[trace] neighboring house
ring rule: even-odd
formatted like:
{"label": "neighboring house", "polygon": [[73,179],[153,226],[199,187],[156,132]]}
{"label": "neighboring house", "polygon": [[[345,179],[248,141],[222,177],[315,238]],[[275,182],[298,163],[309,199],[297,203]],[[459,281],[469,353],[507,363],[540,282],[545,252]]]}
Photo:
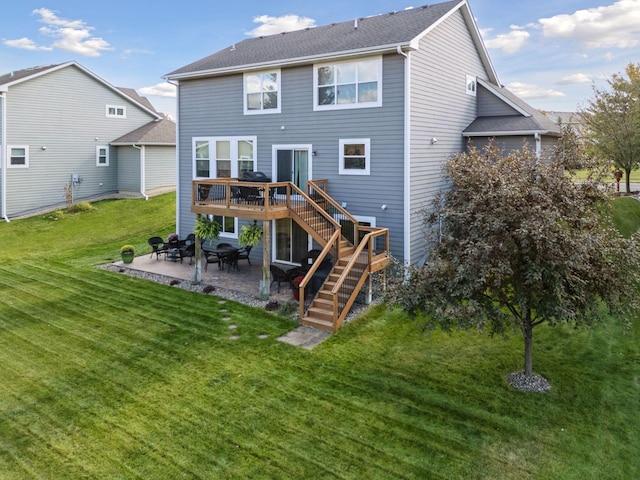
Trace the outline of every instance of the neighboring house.
{"label": "neighboring house", "polygon": [[72,185],[74,201],[97,198],[118,193],[146,196],[151,190],[175,189],[175,124],[156,111],[147,99],[138,95],[134,90],[116,88],[74,61],[12,72],[0,76],[0,203],[3,219],[65,205],[65,185]]}
{"label": "neighboring house", "polygon": [[576,133],[580,137],[584,136],[585,128],[585,122],[583,117],[581,113],[577,112],[553,111],[547,111],[546,114],[558,125],[571,127]]}
{"label": "neighboring house", "polygon": [[[344,225],[345,209],[360,225],[387,228],[390,254],[409,265],[423,262],[426,248],[422,211],[446,184],[441,167],[452,153],[464,151],[470,138],[477,145],[492,137],[508,146],[520,146],[525,139],[534,143],[540,152],[557,134],[557,128],[501,86],[466,0],[449,2],[274,35],[247,39],[165,75],[178,85],[178,228],[182,236],[192,231],[196,214],[214,214],[226,225],[222,236],[237,238],[240,218],[269,220],[269,261],[296,264],[309,247],[320,242],[302,215],[293,208],[295,194],[291,193],[288,215],[276,219],[275,208],[264,205],[265,212],[235,211],[228,187],[225,205],[217,204],[206,184],[237,178],[246,170],[264,172],[275,182],[288,182],[311,194],[323,189],[334,202],[329,216]],[[270,198],[277,207],[285,189]]]}

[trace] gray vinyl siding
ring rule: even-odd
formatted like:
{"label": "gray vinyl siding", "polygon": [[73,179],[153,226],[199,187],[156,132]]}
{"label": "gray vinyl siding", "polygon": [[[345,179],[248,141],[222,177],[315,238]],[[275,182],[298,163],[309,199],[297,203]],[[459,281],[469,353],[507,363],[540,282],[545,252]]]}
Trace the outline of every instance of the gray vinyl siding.
{"label": "gray vinyl siding", "polygon": [[145,146],[145,185],[146,191],[161,187],[166,187],[175,186],[176,182],[176,156],[174,147],[158,146]]}
{"label": "gray vinyl siding", "polygon": [[497,97],[482,86],[478,85],[477,93],[478,97],[478,116],[482,117],[489,116],[498,116],[521,115],[518,111]]}
{"label": "gray vinyl siding", "polygon": [[[30,149],[29,169],[7,168],[7,207],[9,216],[57,205],[64,205],[64,187],[69,181],[72,174],[78,174],[82,180],[75,190],[76,199],[80,200],[118,191],[117,179],[118,161],[116,148],[110,148],[110,166],[96,166],[96,145],[108,145],[113,140],[152,120],[153,116],[73,65],[9,87],[7,95],[7,143],[13,145],[28,145]],[[107,104],[126,106],[126,118],[106,118],[105,109]]]}
{"label": "gray vinyl siding", "polygon": [[[403,57],[395,54],[383,58],[383,107],[313,112],[313,70],[311,65],[283,69],[281,83],[281,114],[243,116],[243,83],[242,74],[219,78],[185,81],[180,83],[179,120],[179,154],[180,202],[181,208],[179,229],[181,237],[192,231],[195,215],[190,212],[192,169],[192,138],[196,136],[257,136],[257,168],[272,177],[272,145],[311,144],[316,155],[312,157],[312,179],[328,179],[329,194],[339,202],[347,202],[347,209],[355,215],[376,217],[377,226],[390,227],[392,253],[402,259],[403,165],[403,104],[404,100]],[[339,139],[369,138],[371,143],[371,174],[367,176],[339,175]],[[384,203],[389,207],[383,212],[380,207]],[[256,248],[256,259],[260,254],[260,248]]]}
{"label": "gray vinyl siding", "polygon": [[121,192],[141,192],[141,187],[140,181],[141,177],[141,154],[140,150],[132,146],[121,146],[117,148],[118,154],[118,190]]}
{"label": "gray vinyl siding", "polygon": [[[447,186],[442,174],[442,166],[453,153],[462,152],[466,146],[461,132],[477,117],[477,98],[466,93],[466,74],[486,79],[487,75],[461,14],[458,10],[444,22],[439,25],[421,40],[419,50],[411,53],[410,122],[410,199],[409,210],[411,263],[416,264],[424,260],[426,244],[422,210],[430,207],[435,195]],[[431,137],[438,140],[436,144],[431,144]]]}

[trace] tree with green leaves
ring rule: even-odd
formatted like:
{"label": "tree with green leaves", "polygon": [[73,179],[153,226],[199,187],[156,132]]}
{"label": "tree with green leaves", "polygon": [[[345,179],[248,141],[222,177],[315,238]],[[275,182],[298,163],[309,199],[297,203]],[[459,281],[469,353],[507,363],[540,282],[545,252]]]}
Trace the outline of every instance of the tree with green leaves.
{"label": "tree with green leaves", "polygon": [[607,316],[607,310],[622,313],[636,310],[640,280],[640,243],[638,238],[624,239],[610,223],[608,213],[609,197],[598,182],[590,179],[581,184],[573,182],[557,158],[542,162],[527,146],[504,157],[493,144],[481,151],[472,147],[468,153],[454,155],[444,169],[452,187],[434,200],[433,207],[424,213],[431,247],[427,262],[423,267],[413,267],[393,280],[387,300],[423,320],[425,328],[472,329],[490,333],[504,333],[510,325],[520,330],[524,339],[524,375],[533,378],[533,330],[540,324],[566,322],[591,325]]}
{"label": "tree with green leaves", "polygon": [[625,173],[626,191],[630,192],[630,172],[640,166],[640,64],[630,63],[625,70],[626,76],[621,74],[615,74],[607,81],[609,89],[602,89],[594,87],[594,97],[590,99],[586,108],[581,111],[586,128],[586,135],[590,139],[593,151],[608,160]]}

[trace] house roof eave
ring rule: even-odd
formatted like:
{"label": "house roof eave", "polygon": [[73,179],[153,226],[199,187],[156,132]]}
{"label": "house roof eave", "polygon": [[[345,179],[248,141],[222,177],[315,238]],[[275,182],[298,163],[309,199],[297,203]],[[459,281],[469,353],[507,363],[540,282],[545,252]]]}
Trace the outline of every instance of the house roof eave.
{"label": "house roof eave", "polygon": [[463,132],[463,137],[488,137],[511,136],[531,136],[536,134],[541,135],[557,136],[557,132],[552,132],[548,130],[529,130],[511,131],[505,130],[507,131],[497,131],[475,132]]}
{"label": "house roof eave", "polygon": [[320,61],[326,61],[341,60],[355,57],[366,56],[379,55],[391,53],[397,53],[399,47],[404,51],[409,51],[417,49],[411,42],[402,42],[393,44],[336,52],[272,61],[251,64],[239,65],[225,68],[204,70],[179,74],[168,74],[161,77],[167,81],[171,80],[174,81],[226,75],[274,68],[288,67],[316,63]]}
{"label": "house roof eave", "polygon": [[68,62],[51,66],[51,68],[45,68],[31,75],[27,75],[12,82],[8,82],[4,84],[4,88],[8,89],[8,87],[33,79],[70,66],[74,66],[89,76],[93,78],[105,86],[130,102],[135,104],[150,114],[157,118],[163,118],[158,113],[150,109],[108,82],[75,61],[70,61]]}
{"label": "house roof eave", "polygon": [[175,147],[177,143],[171,143],[151,142],[147,142],[141,141],[143,142],[113,142],[109,144],[112,146],[137,146],[135,145],[142,146],[171,146]]}

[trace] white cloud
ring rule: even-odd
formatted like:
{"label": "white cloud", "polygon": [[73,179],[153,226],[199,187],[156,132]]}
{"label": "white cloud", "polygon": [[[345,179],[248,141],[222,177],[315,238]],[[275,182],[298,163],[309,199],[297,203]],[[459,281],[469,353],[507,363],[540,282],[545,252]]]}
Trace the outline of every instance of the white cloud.
{"label": "white cloud", "polygon": [[564,97],[567,95],[562,92],[537,86],[532,84],[527,84],[519,82],[512,82],[507,85],[508,90],[509,90],[518,96],[524,99],[532,99],[553,98]]}
{"label": "white cloud", "polygon": [[640,0],[619,0],[611,5],[579,10],[571,14],[563,14],[548,18],[543,18],[539,20],[544,37],[553,38],[559,37],[571,38],[590,49],[601,48],[628,48],[640,44]]}
{"label": "white cloud", "polygon": [[169,97],[176,98],[176,87],[168,82],[163,83],[159,83],[155,85],[138,89],[138,93],[142,95],[147,95],[165,97]]}
{"label": "white cloud", "polygon": [[34,42],[30,39],[23,37],[23,38],[12,40],[7,40],[3,41],[3,44],[10,47],[26,50],[53,50],[49,47],[39,46]]}
{"label": "white cloud", "polygon": [[315,26],[315,20],[307,17],[301,17],[297,15],[286,15],[279,17],[274,17],[266,15],[261,15],[263,16],[254,17],[253,22],[260,25],[254,29],[246,33],[246,35],[254,37],[263,36],[302,29]]}
{"label": "white cloud", "polygon": [[[513,54],[517,52],[528,42],[530,35],[527,31],[523,30],[519,27],[511,26],[511,31],[506,34],[500,34],[493,38],[485,40],[485,44],[488,49],[500,49],[506,54]],[[490,30],[483,31],[488,34]]]}
{"label": "white cloud", "polygon": [[564,85],[576,84],[583,83],[587,83],[593,81],[589,75],[581,73],[570,75],[564,77],[557,83]]}
{"label": "white cloud", "polygon": [[90,57],[95,57],[100,56],[102,51],[112,50],[110,43],[99,37],[93,37],[91,33],[94,28],[86,25],[84,21],[80,20],[71,20],[60,18],[51,10],[44,8],[32,10],[32,14],[40,16],[39,22],[46,24],[38,30],[41,34],[55,39],[49,46],[39,46],[32,40],[25,37],[17,40],[6,40],[3,44],[16,48],[35,50],[47,50],[60,49]]}

